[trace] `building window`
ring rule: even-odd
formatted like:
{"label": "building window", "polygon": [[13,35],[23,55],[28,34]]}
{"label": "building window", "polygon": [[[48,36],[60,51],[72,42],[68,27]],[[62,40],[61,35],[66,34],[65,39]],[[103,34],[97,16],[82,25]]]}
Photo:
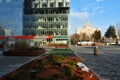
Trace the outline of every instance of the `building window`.
{"label": "building window", "polygon": [[54,7],[54,3],[50,3],[50,8],[53,8]]}
{"label": "building window", "polygon": [[70,3],[68,2],[66,2],[66,7],[69,7],[70,5]]}
{"label": "building window", "polygon": [[61,2],[59,2],[58,5],[59,7],[63,7],[63,3]]}
{"label": "building window", "polygon": [[45,4],[44,2],[42,5],[42,8],[46,8],[47,6],[46,2]]}
{"label": "building window", "polygon": [[34,6],[33,8],[39,8],[39,3],[34,3],[33,7]]}

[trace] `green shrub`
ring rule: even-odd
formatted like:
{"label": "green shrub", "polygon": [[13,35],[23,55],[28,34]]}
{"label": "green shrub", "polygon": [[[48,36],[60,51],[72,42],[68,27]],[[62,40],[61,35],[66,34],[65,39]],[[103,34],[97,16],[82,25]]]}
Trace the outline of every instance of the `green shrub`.
{"label": "green shrub", "polygon": [[72,76],[70,80],[84,80],[82,79],[78,76]]}
{"label": "green shrub", "polygon": [[13,80],[30,80],[30,74],[26,72],[21,71],[16,75],[14,76]]}
{"label": "green shrub", "polygon": [[34,69],[36,69],[37,73],[40,73],[44,71],[44,63],[42,62],[38,63],[40,64],[35,65]]}
{"label": "green shrub", "polygon": [[76,65],[78,63],[73,60],[70,60],[69,63],[71,65]]}
{"label": "green shrub", "polygon": [[64,74],[69,77],[71,77],[71,73],[72,69],[68,66],[64,66],[63,69]]}
{"label": "green shrub", "polygon": [[13,80],[13,76],[11,75],[7,75],[3,76],[4,80]]}
{"label": "green shrub", "polygon": [[51,76],[53,76],[53,80],[60,80],[61,79],[61,75],[60,74],[56,74],[56,73]]}
{"label": "green shrub", "polygon": [[44,78],[40,77],[36,77],[32,80],[54,80],[51,78]]}
{"label": "green shrub", "polygon": [[45,50],[42,48],[35,47],[31,47],[26,50],[32,51],[37,50]]}

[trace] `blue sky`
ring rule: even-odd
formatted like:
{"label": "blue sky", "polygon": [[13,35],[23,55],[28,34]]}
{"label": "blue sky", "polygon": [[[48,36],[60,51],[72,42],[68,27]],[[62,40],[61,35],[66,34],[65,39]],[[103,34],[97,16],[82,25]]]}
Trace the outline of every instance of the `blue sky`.
{"label": "blue sky", "polygon": [[[78,27],[82,29],[84,24],[85,24],[86,20],[89,19],[91,23],[92,23],[94,28],[100,27],[102,29],[103,35],[104,33],[111,23],[111,25],[117,25],[115,24],[120,23],[120,4],[119,6],[120,0],[71,0],[71,6],[70,10],[71,8],[70,14],[71,12],[70,17],[70,32],[69,30],[70,34],[76,33],[75,32],[76,28]],[[22,30],[22,0],[0,0],[0,26],[8,27],[12,29],[16,35],[20,35]]]}
{"label": "blue sky", "polygon": [[71,32],[69,33],[75,33],[76,28],[79,27],[81,30],[83,27],[83,26],[85,23],[87,19],[88,18],[93,25],[94,28],[96,28],[100,27],[102,30],[103,35],[104,33],[107,29],[109,26],[110,25],[115,25],[115,27],[117,23],[120,23],[120,0],[71,0],[71,16],[70,23],[71,21],[70,27],[71,25]]}

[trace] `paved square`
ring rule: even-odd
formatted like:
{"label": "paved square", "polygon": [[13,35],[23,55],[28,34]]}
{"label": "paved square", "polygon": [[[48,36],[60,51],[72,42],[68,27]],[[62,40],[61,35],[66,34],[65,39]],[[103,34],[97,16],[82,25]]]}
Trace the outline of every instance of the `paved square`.
{"label": "paved square", "polygon": [[94,56],[94,47],[83,47],[77,46],[79,47],[72,46],[71,47],[77,54],[85,64],[99,76],[101,80],[120,80],[120,46],[110,46],[98,47],[99,51],[99,52],[98,56]]}
{"label": "paved square", "polygon": [[10,57],[4,56],[2,55],[2,51],[0,51],[0,76],[2,76],[16,69],[22,65],[23,64],[35,58],[36,57],[16,57],[18,56],[14,57],[16,56],[12,57],[8,56]]}

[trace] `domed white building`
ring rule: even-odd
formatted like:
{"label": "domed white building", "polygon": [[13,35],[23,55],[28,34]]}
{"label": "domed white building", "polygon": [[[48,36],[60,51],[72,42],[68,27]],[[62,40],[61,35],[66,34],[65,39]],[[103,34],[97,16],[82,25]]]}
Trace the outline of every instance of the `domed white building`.
{"label": "domed white building", "polygon": [[92,34],[93,34],[95,30],[100,30],[101,32],[101,29],[100,28],[94,29],[92,24],[91,24],[89,20],[88,19],[85,25],[83,25],[83,29],[77,28],[76,33],[77,34],[79,34],[83,39],[83,37],[87,39],[87,40],[91,40],[92,38]]}

